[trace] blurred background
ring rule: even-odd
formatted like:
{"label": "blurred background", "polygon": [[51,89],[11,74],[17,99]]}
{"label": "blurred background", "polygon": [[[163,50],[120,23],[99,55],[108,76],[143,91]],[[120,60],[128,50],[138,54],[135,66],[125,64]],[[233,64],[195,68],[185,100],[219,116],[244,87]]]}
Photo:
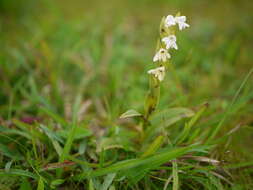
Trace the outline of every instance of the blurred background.
{"label": "blurred background", "polygon": [[[253,23],[253,1],[245,0],[125,0],[92,1],[84,0],[36,0],[0,0],[0,121],[7,122],[12,118],[35,117],[42,117],[38,107],[42,105],[53,110],[68,120],[72,115],[70,107],[73,103],[77,94],[82,94],[82,101],[86,114],[80,116],[80,120],[84,120],[88,125],[105,127],[117,123],[119,115],[129,108],[142,109],[143,102],[148,86],[147,70],[153,68],[152,59],[154,55],[160,20],[163,16],[180,12],[187,17],[190,28],[177,34],[179,50],[172,53],[172,59],[175,69],[175,73],[167,76],[162,88],[159,109],[176,106],[194,107],[207,102],[211,105],[202,125],[215,126],[224,115],[224,110],[231,102],[245,77],[253,65],[253,39],[252,35]],[[252,160],[253,88],[253,81],[251,77],[238,98],[226,121],[221,133],[226,133],[237,126],[242,126],[224,147],[232,147],[230,155],[222,151],[218,156],[225,160]]]}

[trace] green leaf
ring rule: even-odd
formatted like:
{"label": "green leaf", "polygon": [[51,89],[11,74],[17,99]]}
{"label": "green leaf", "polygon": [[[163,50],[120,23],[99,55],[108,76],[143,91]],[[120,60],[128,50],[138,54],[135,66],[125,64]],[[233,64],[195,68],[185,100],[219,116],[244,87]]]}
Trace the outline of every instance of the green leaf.
{"label": "green leaf", "polygon": [[115,186],[113,185],[111,186],[110,186],[109,190],[116,190]]}
{"label": "green leaf", "polygon": [[59,157],[62,153],[62,148],[60,144],[56,141],[52,141],[52,143],[54,147],[54,148],[56,151]]}
{"label": "green leaf", "polygon": [[31,138],[30,134],[26,132],[22,132],[21,130],[12,129],[6,128],[2,126],[0,126],[0,132],[5,133],[3,134],[13,135],[17,135],[22,136],[28,139],[32,139]]}
{"label": "green leaf", "polygon": [[37,188],[37,190],[44,190],[44,182],[42,177],[40,177],[39,180]]}
{"label": "green leaf", "polygon": [[22,132],[23,131],[25,135],[22,135],[20,132],[19,135],[21,135],[29,139],[32,139],[31,134],[30,130],[29,132],[30,127],[31,126],[23,122],[16,119],[13,119],[12,121],[20,130],[18,131]]}
{"label": "green leaf", "polygon": [[19,176],[23,176],[35,179],[38,179],[38,176],[28,171],[20,169],[10,169],[7,173],[5,170],[1,169],[0,170],[0,176],[6,176],[8,175],[13,176],[11,175]]}
{"label": "green leaf", "polygon": [[58,186],[62,184],[62,182],[63,184],[65,180],[63,179],[55,179],[57,180],[53,180],[50,185],[51,188],[54,189]]}
{"label": "green leaf", "polygon": [[12,160],[8,162],[5,164],[5,171],[8,172],[10,171],[11,166],[13,162]]}
{"label": "green leaf", "polygon": [[23,157],[17,150],[17,149],[12,148],[12,149],[7,146],[3,144],[0,144],[0,151],[2,155],[3,153],[3,155],[8,157],[14,160],[22,160],[23,158]]}
{"label": "green leaf", "polygon": [[62,148],[60,144],[59,143],[59,142],[63,143],[62,137],[61,139],[55,132],[54,132],[47,127],[43,125],[40,125],[40,127],[45,133],[51,141],[56,151],[59,156],[62,154]]}
{"label": "green leaf", "polygon": [[239,88],[236,92],[232,100],[232,101],[228,107],[227,107],[223,117],[221,120],[218,124],[218,125],[213,128],[209,136],[206,141],[206,143],[210,143],[220,130],[230,113],[234,105],[240,94],[240,93],[243,89],[250,77],[253,73],[253,68],[251,68],[251,69],[246,76],[242,82]]}
{"label": "green leaf", "polygon": [[[73,107],[73,111],[72,120],[71,129],[69,131],[66,142],[63,148],[62,153],[60,156],[59,161],[59,162],[63,162],[69,155],[69,153],[71,149],[73,142],[75,139],[75,135],[79,133],[77,133],[78,125],[77,121],[78,121],[77,114],[80,107],[81,99],[81,95],[79,94],[76,98]],[[56,173],[57,173],[57,177],[60,177],[62,173],[62,169],[58,169]]]}
{"label": "green leaf", "polygon": [[107,190],[110,186],[112,182],[116,175],[116,173],[112,173],[108,174],[105,178],[101,188],[101,190]]}
{"label": "green leaf", "polygon": [[131,109],[132,110],[129,110],[124,113],[120,116],[121,119],[125,118],[136,117],[140,117],[143,115],[135,110]]}
{"label": "green leaf", "polygon": [[[73,135],[73,140],[79,140],[84,139],[84,138],[92,135],[92,132],[88,129],[84,127],[80,126],[76,126],[75,133],[73,134],[74,136]],[[60,136],[66,139],[67,139],[70,133],[71,129],[69,130],[61,130],[59,133]]]}
{"label": "green leaf", "polygon": [[206,104],[203,104],[199,110],[194,116],[195,117],[192,117],[190,121],[185,124],[183,131],[179,137],[178,141],[177,142],[177,143],[181,143],[182,142],[189,136],[190,136],[191,129],[193,126],[198,120],[208,107],[209,106],[206,102]]}
{"label": "green leaf", "polygon": [[160,112],[154,114],[150,119],[152,125],[157,126],[162,126],[167,127],[171,125],[184,118],[192,117],[195,114],[194,111],[188,108],[178,107],[174,108],[170,108]]}
{"label": "green leaf", "polygon": [[94,185],[91,178],[90,180],[89,178],[89,190],[95,190]]}
{"label": "green leaf", "polygon": [[185,118],[187,118],[191,117],[195,115],[194,111],[188,108],[180,107],[174,107],[176,108],[172,108],[166,109],[160,112],[155,112],[149,119],[152,126],[153,127],[149,127],[146,131],[146,137],[145,141],[147,141],[147,142],[153,139],[154,138],[154,134],[158,134],[160,130],[164,130],[164,129]]}
{"label": "green leaf", "polygon": [[142,155],[141,157],[146,157],[151,155],[155,153],[161,146],[163,142],[164,136],[161,135],[157,137],[154,141],[147,149]]}
{"label": "green leaf", "polygon": [[43,131],[49,138],[51,140],[55,140],[61,143],[63,143],[63,140],[53,131],[47,127],[41,124],[39,126]]}
{"label": "green leaf", "polygon": [[25,176],[24,178],[23,176],[22,181],[22,182],[20,186],[19,190],[32,190],[32,186],[31,185]]}
{"label": "green leaf", "polygon": [[87,144],[87,140],[85,139],[81,141],[79,145],[78,152],[80,155],[84,154],[86,150]]}
{"label": "green leaf", "polygon": [[51,117],[57,122],[66,127],[67,125],[68,127],[68,122],[67,122],[60,116],[49,109],[45,107],[40,107],[39,110],[44,113]]}
{"label": "green leaf", "polygon": [[131,159],[123,161],[121,161],[117,163],[105,168],[101,168],[91,172],[90,173],[88,176],[89,177],[96,177],[104,175],[109,173],[113,173],[118,171],[127,170],[138,166],[145,165],[146,165],[146,168],[151,169],[152,169],[162,164],[178,157],[190,151],[195,148],[197,147],[195,146],[188,146],[190,147],[176,148],[172,150],[165,150],[162,152],[152,156],[145,158],[141,158]]}

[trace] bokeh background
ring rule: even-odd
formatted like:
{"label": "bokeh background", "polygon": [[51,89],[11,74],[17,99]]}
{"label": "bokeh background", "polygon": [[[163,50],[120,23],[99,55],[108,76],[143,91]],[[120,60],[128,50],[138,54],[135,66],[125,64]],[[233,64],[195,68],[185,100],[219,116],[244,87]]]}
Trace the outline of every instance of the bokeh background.
{"label": "bokeh background", "polygon": [[[119,115],[129,108],[142,109],[144,97],[148,88],[147,70],[154,67],[152,60],[155,50],[159,24],[161,17],[179,12],[186,16],[191,27],[178,34],[178,51],[173,52],[172,59],[175,69],[175,73],[167,75],[162,89],[159,109],[176,106],[194,107],[207,102],[211,105],[203,123],[207,127],[215,126],[224,116],[225,109],[231,102],[245,77],[253,65],[253,38],[252,34],[253,26],[253,1],[247,0],[123,0],[110,0],[106,1],[98,0],[36,0],[0,0],[0,119],[4,124],[14,118],[33,117],[42,116],[38,108],[42,105],[54,110],[66,119],[71,119],[71,112],[70,108],[77,94],[81,92],[86,114],[80,116],[80,120],[84,120],[88,125],[97,126],[104,128],[114,124],[119,124],[118,119]],[[252,76],[244,87],[224,124],[220,135],[224,134],[237,127],[237,132],[232,135],[228,142],[222,144],[216,155],[225,162],[249,161],[253,159],[252,147],[253,143],[252,139],[253,135],[252,127],[253,123],[253,81]],[[247,178],[244,173],[243,181],[249,183],[251,178],[249,173]],[[230,153],[224,152],[225,148],[230,149]],[[236,171],[239,177],[241,171]]]}

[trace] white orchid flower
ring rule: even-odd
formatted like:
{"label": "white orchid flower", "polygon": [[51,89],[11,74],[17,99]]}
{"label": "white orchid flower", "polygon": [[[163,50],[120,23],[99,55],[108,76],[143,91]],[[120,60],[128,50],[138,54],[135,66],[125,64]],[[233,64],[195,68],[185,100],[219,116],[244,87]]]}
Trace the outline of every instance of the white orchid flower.
{"label": "white orchid flower", "polygon": [[178,48],[178,47],[176,43],[176,36],[174,35],[170,35],[168,36],[163,38],[162,40],[165,44],[166,45],[166,49],[168,49],[173,48],[177,50]]}
{"label": "white orchid flower", "polygon": [[165,76],[165,67],[163,66],[161,67],[157,67],[159,68],[149,70],[148,73],[149,74],[155,75],[153,76],[159,80],[159,81],[163,81],[163,80]]}
{"label": "white orchid flower", "polygon": [[153,60],[154,62],[159,61],[167,62],[166,61],[168,58],[169,60],[171,56],[170,55],[166,49],[161,48],[155,55],[153,58]]}
{"label": "white orchid flower", "polygon": [[189,27],[190,25],[186,23],[186,17],[184,16],[177,16],[179,17],[175,17],[175,21],[178,25],[179,26],[179,30],[183,30],[185,28]]}
{"label": "white orchid flower", "polygon": [[170,15],[168,15],[165,19],[164,25],[166,26],[164,27],[168,27],[167,28],[171,26],[176,25],[176,21],[174,16]]}

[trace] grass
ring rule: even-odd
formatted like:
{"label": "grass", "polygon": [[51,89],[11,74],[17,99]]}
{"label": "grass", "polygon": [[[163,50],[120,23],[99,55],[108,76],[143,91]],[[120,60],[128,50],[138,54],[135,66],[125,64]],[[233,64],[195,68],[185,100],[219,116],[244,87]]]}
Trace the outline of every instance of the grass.
{"label": "grass", "polygon": [[[110,3],[97,1],[90,3],[77,0],[73,2],[40,0],[36,4],[32,1],[14,2],[5,0],[0,3],[0,137],[0,189],[6,190],[13,189],[70,189],[107,190],[120,189],[124,190],[183,189],[229,189],[237,190],[253,188],[252,115],[253,111],[252,60],[252,38],[251,33],[252,3],[245,1],[240,2],[223,0],[219,1],[167,1],[163,0],[117,1],[111,0]],[[154,53],[160,19],[169,13],[173,14],[178,11],[187,16],[192,27],[178,35],[179,51],[173,52],[173,65],[162,86],[158,111],[150,117],[150,128],[143,133],[138,124],[141,119],[138,114],[143,112],[143,100],[148,89],[148,78],[146,72],[152,68],[152,58]],[[138,110],[127,113],[137,117],[120,116],[128,109]]]}

